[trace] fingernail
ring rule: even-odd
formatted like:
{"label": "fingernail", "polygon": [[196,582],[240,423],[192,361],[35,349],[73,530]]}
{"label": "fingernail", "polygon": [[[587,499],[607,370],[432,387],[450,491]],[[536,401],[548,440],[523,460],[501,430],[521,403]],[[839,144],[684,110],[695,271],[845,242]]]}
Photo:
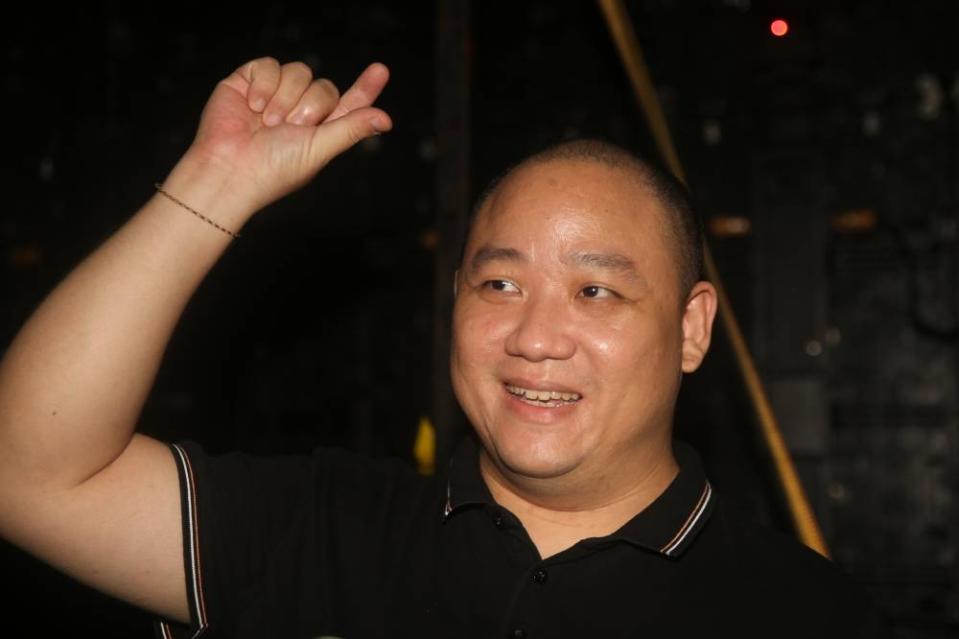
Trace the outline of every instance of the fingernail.
{"label": "fingernail", "polygon": [[262,111],[266,107],[266,103],[265,99],[261,98],[255,98],[252,104],[252,109],[258,112]]}
{"label": "fingernail", "polygon": [[375,135],[379,135],[383,132],[382,128],[381,128],[377,119],[370,119],[370,123]]}
{"label": "fingernail", "polygon": [[282,119],[280,115],[274,112],[272,112],[264,116],[264,124],[269,127],[275,126],[279,124]]}

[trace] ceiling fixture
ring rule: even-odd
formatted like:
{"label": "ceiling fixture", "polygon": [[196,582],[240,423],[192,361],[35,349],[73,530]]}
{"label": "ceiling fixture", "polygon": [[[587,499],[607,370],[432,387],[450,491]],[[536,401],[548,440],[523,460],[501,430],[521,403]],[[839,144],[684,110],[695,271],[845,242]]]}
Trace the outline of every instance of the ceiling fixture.
{"label": "ceiling fixture", "polygon": [[784,37],[788,33],[789,29],[789,25],[785,20],[781,19],[776,19],[771,22],[770,26],[770,30],[773,35],[777,37]]}

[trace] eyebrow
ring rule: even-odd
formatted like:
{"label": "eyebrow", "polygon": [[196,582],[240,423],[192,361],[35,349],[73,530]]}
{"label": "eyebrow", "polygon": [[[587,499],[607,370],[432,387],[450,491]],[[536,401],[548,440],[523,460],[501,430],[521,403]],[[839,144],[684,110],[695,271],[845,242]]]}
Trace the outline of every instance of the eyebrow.
{"label": "eyebrow", "polygon": [[[564,257],[562,261],[568,265],[573,264],[584,267],[610,271],[621,274],[638,283],[645,283],[645,279],[640,273],[634,260],[622,254],[612,253],[574,252]],[[475,253],[470,262],[470,272],[476,272],[488,263],[499,261],[519,263],[529,262],[527,256],[516,248],[485,245]]]}
{"label": "eyebrow", "polygon": [[475,272],[488,263],[497,261],[518,262],[524,262],[528,261],[527,256],[515,248],[484,245],[475,253],[470,262],[470,271]]}
{"label": "eyebrow", "polygon": [[572,263],[591,268],[597,268],[622,274],[637,282],[644,281],[638,269],[634,260],[621,254],[611,253],[589,253],[577,252],[569,255],[563,260],[566,264]]}

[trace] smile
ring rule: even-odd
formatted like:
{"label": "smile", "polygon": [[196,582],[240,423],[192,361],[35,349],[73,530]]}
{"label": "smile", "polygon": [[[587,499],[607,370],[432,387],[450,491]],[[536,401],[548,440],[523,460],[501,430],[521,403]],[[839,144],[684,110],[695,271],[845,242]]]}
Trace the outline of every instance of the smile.
{"label": "smile", "polygon": [[517,397],[529,403],[540,406],[559,406],[571,404],[581,399],[580,394],[573,392],[566,392],[551,390],[536,390],[528,389],[506,383],[505,387],[508,392]]}

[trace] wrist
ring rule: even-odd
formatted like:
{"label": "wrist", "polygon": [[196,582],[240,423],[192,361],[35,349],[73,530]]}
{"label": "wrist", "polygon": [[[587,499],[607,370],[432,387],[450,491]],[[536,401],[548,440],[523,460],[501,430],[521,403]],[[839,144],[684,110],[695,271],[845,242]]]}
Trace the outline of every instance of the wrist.
{"label": "wrist", "polygon": [[160,183],[165,191],[222,227],[237,232],[260,209],[252,194],[248,193],[238,182],[236,174],[226,167],[215,162],[195,157],[187,153],[174,167],[168,176]]}

